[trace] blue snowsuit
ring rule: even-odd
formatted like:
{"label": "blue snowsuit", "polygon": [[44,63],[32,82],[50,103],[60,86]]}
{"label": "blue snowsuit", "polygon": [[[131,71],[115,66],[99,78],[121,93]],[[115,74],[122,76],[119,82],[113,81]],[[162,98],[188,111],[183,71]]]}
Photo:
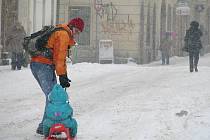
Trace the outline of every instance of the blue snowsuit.
{"label": "blue snowsuit", "polygon": [[75,137],[77,133],[77,124],[76,120],[72,118],[73,114],[73,110],[68,101],[68,95],[65,91],[60,85],[56,84],[53,88],[49,95],[49,102],[46,108],[46,117],[43,122],[43,131],[45,136],[47,136],[49,135],[49,131],[52,125],[57,124],[55,123],[60,123],[65,125],[65,127],[70,128],[72,137]]}

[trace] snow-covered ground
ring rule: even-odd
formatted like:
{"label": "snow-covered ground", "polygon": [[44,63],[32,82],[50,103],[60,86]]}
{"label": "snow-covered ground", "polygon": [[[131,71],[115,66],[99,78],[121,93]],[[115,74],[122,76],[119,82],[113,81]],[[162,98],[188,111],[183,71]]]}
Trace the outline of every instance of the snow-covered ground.
{"label": "snow-covered ground", "polygon": [[[171,60],[171,65],[165,66],[160,65],[160,61],[141,66],[133,64],[121,65],[113,65],[109,64],[105,65],[84,63],[69,65],[69,75],[72,80],[71,88],[67,90],[69,94],[72,107],[74,108],[74,116],[78,122],[79,126],[78,131],[78,140],[210,140],[210,54],[200,58],[198,73],[189,73],[188,58],[173,57]],[[9,66],[0,66],[0,140],[40,140],[43,138],[35,133],[36,128],[42,117],[44,102],[44,95],[32,75],[29,68],[18,71],[11,71]]]}

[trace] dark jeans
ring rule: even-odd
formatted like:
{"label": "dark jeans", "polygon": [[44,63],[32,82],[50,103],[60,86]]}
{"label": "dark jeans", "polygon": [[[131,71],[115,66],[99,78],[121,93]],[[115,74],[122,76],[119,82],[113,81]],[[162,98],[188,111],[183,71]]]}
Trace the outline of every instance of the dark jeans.
{"label": "dark jeans", "polygon": [[13,60],[11,62],[12,70],[15,70],[17,68],[19,71],[21,68],[21,67],[23,59],[23,53],[20,53],[12,52],[11,60]]}
{"label": "dark jeans", "polygon": [[165,64],[169,64],[169,53],[166,51],[161,51],[162,59],[162,64],[164,65]]}
{"label": "dark jeans", "polygon": [[197,68],[198,63],[199,59],[199,51],[194,51],[196,52],[189,52],[189,59],[190,69],[192,72],[193,68]]}
{"label": "dark jeans", "polygon": [[53,65],[43,64],[41,63],[31,62],[30,67],[33,75],[37,81],[45,95],[46,100],[45,104],[45,108],[43,117],[41,123],[42,125],[44,118],[45,120],[46,114],[45,114],[46,112],[46,107],[48,104],[49,103],[48,98],[49,93],[50,93],[54,86],[57,82],[56,76],[55,73],[55,69]]}

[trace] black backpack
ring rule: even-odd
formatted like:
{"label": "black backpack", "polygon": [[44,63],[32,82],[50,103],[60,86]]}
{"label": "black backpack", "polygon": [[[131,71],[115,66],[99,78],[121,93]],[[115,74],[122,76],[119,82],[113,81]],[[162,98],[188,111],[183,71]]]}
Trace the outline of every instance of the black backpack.
{"label": "black backpack", "polygon": [[49,37],[56,31],[62,30],[66,30],[65,29],[61,27],[56,27],[51,25],[49,26],[45,26],[40,30],[36,32],[31,34],[31,35],[24,38],[24,41],[23,46],[24,50],[30,54],[30,56],[37,56],[39,55],[44,56],[48,58],[52,58],[52,53],[51,49],[46,47]]}

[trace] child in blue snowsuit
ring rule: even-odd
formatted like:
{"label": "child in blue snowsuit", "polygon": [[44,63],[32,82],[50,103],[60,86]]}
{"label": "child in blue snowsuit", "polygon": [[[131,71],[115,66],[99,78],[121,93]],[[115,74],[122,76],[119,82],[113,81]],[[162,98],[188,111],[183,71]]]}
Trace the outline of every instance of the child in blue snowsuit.
{"label": "child in blue snowsuit", "polygon": [[73,114],[73,110],[69,103],[68,98],[69,100],[68,95],[66,92],[60,85],[56,84],[53,88],[48,97],[49,103],[47,106],[46,111],[46,119],[44,119],[43,124],[43,129],[44,135],[46,138],[49,134],[49,131],[52,125],[57,124],[55,123],[60,123],[65,125],[65,127],[69,128],[71,132],[71,136],[74,137],[76,136],[77,132],[77,124],[76,120],[72,118]]}

